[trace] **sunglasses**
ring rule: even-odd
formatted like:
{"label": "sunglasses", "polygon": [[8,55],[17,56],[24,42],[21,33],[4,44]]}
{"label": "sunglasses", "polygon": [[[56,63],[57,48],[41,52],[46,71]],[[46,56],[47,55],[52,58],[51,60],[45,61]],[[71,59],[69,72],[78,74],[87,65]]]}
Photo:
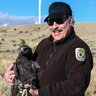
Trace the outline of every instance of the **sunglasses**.
{"label": "sunglasses", "polygon": [[65,20],[64,20],[60,18],[61,19],[51,19],[47,20],[47,24],[50,26],[54,26],[53,25],[55,21],[57,24],[63,24]]}

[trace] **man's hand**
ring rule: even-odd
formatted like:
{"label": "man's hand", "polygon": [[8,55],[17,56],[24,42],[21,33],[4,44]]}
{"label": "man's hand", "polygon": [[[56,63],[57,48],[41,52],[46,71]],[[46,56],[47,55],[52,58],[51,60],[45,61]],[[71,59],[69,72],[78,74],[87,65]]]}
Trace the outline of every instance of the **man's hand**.
{"label": "man's hand", "polygon": [[39,96],[39,94],[38,89],[32,89],[32,86],[28,84],[24,85],[25,88],[29,88],[29,93],[33,96]]}
{"label": "man's hand", "polygon": [[11,70],[13,66],[13,64],[9,66],[6,71],[5,74],[4,78],[7,83],[11,85],[13,85],[13,80],[15,76],[15,75],[13,70]]}
{"label": "man's hand", "polygon": [[30,89],[29,91],[31,95],[32,93],[32,96],[39,96],[39,94],[38,89]]}

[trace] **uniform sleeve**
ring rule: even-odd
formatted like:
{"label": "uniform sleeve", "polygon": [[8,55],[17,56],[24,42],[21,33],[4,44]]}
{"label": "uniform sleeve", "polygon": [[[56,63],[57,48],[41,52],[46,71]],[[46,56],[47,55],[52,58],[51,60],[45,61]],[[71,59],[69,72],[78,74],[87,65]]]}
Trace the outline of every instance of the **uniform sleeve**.
{"label": "uniform sleeve", "polygon": [[[77,52],[76,54],[75,48],[72,48],[69,52],[68,50],[66,66],[67,79],[63,81],[63,80],[57,82],[53,84],[51,84],[45,87],[39,89],[39,92],[40,96],[84,96],[84,93],[90,82],[90,78],[91,70],[93,66],[93,61],[91,53],[89,49],[90,48],[84,48],[85,53],[84,53],[77,51]],[[76,58],[76,56],[78,52],[80,53]]]}

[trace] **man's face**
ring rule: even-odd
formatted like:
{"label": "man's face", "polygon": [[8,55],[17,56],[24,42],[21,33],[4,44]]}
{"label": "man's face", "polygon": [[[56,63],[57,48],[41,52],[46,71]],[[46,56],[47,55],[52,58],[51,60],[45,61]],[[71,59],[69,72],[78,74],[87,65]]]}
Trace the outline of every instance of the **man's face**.
{"label": "man's face", "polygon": [[58,22],[54,20],[53,24],[49,25],[49,28],[54,39],[54,41],[60,40],[61,39],[65,37],[67,33],[68,31],[69,33],[70,27],[69,20],[68,19],[65,21],[60,23],[60,21],[58,24]]}

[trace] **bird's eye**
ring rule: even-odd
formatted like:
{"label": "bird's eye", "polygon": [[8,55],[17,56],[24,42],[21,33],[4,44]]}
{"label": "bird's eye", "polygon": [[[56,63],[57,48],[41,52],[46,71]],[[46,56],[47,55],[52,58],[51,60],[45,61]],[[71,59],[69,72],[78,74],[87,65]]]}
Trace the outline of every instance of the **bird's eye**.
{"label": "bird's eye", "polygon": [[24,51],[27,51],[27,48],[24,48]]}

